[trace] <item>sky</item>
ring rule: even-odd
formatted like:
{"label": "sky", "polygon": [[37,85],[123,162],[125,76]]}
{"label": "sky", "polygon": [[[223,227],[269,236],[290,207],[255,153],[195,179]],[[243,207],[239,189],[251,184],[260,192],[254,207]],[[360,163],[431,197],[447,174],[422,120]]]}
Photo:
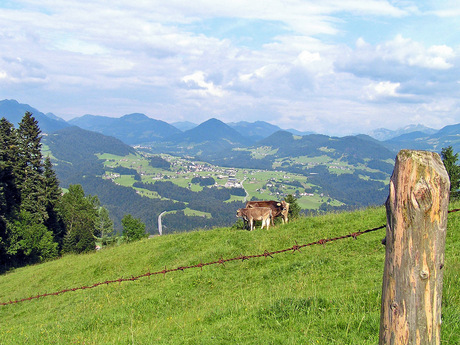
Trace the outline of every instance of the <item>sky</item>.
{"label": "sky", "polygon": [[397,129],[414,123],[437,129],[460,122],[460,0],[253,0],[249,1],[233,0],[128,0],[0,0],[0,99],[14,99],[46,113],[50,112],[66,120],[87,114],[117,117],[132,113],[143,113],[152,118],[169,122],[190,121],[198,124],[212,118],[230,122],[263,120],[283,128],[340,136],[369,132],[378,128]]}

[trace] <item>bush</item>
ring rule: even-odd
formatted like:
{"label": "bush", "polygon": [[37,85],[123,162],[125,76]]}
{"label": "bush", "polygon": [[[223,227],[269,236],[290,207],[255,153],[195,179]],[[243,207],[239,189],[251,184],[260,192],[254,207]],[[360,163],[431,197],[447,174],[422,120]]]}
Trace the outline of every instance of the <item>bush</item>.
{"label": "bush", "polygon": [[145,230],[145,224],[139,219],[133,217],[129,213],[123,217],[122,221],[123,229],[123,235],[127,242],[131,242],[139,240],[147,237]]}

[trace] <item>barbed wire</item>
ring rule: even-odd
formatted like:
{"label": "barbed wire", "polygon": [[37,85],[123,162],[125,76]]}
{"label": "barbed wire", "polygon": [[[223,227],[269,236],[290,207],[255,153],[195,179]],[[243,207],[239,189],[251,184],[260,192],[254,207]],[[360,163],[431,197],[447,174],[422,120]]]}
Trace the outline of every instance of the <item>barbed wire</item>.
{"label": "barbed wire", "polygon": [[95,288],[99,286],[130,281],[134,281],[144,277],[149,277],[155,275],[165,275],[172,272],[179,271],[183,271],[188,269],[199,268],[201,269],[206,266],[215,265],[223,265],[228,262],[249,260],[254,258],[269,257],[273,258],[273,255],[289,252],[293,253],[305,247],[321,244],[322,245],[326,244],[326,243],[348,238],[352,238],[356,239],[360,235],[382,229],[386,227],[386,224],[378,227],[333,238],[323,239],[305,244],[299,245],[297,243],[291,247],[275,251],[270,251],[265,250],[264,253],[252,255],[242,255],[235,257],[225,259],[221,257],[219,260],[204,263],[202,262],[194,265],[186,266],[180,266],[175,268],[167,269],[166,267],[162,270],[153,272],[149,272],[136,276],[132,276],[128,278],[122,278],[95,283],[91,285],[71,288],[50,293],[46,293],[15,300],[11,300],[7,302],[0,302],[0,306],[14,304],[50,296],[57,296],[68,292]]}
{"label": "barbed wire", "polygon": [[[381,226],[333,238],[324,239],[300,245],[296,244],[289,248],[269,252],[265,249],[264,253],[252,255],[242,255],[235,257],[225,259],[221,257],[219,260],[187,266],[180,266],[175,268],[167,269],[166,265],[163,270],[153,272],[149,272],[136,276],[132,276],[129,278],[122,278],[95,283],[91,285],[65,289],[50,293],[46,293],[15,300],[11,300],[7,302],[0,302],[0,306],[4,306],[14,304],[50,296],[57,296],[68,292],[95,288],[102,285],[107,285],[111,284],[138,280],[141,278],[170,273],[177,271],[183,271],[189,269],[198,268],[202,269],[203,267],[217,264],[224,265],[225,263],[239,260],[243,261],[256,258],[269,257],[273,258],[273,255],[289,252],[293,253],[301,249],[306,247],[320,244],[320,245],[339,240],[349,238],[357,239],[358,236],[385,228],[386,224]],[[458,212],[460,209],[448,210],[448,213]]]}

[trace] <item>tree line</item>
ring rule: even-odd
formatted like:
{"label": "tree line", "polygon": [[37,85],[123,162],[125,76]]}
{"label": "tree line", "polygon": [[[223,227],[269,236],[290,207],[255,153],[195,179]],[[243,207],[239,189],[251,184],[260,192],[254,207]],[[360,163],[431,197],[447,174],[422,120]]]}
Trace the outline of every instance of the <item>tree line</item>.
{"label": "tree line", "polygon": [[[97,196],[85,195],[81,185],[70,185],[67,193],[63,194],[49,157],[44,158],[42,154],[41,133],[38,123],[30,112],[26,112],[17,128],[3,117],[0,121],[0,272],[12,267],[25,265],[39,262],[57,257],[63,253],[80,253],[94,250],[96,241],[114,235],[113,224],[106,209],[102,207]],[[133,219],[126,217],[127,230],[125,236],[129,240],[140,236],[132,228]],[[143,225],[137,224],[136,230]]]}

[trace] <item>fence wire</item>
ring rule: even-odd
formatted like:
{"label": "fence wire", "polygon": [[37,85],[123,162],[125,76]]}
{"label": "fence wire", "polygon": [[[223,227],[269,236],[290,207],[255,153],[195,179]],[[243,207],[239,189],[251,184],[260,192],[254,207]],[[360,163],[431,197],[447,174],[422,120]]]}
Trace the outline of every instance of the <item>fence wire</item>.
{"label": "fence wire", "polygon": [[[0,306],[4,306],[14,304],[50,296],[57,296],[68,292],[95,288],[102,285],[107,285],[111,284],[138,280],[141,278],[170,273],[177,271],[183,271],[188,269],[199,268],[201,269],[206,266],[215,265],[223,265],[228,262],[249,260],[254,258],[269,257],[273,258],[273,255],[289,252],[293,253],[301,249],[306,247],[320,244],[321,245],[331,242],[343,239],[350,238],[356,239],[360,235],[382,229],[386,227],[386,224],[381,226],[333,238],[323,239],[305,244],[300,245],[296,244],[289,248],[269,252],[265,249],[264,253],[253,255],[243,255],[225,259],[221,257],[219,260],[187,266],[181,266],[170,269],[164,268],[163,270],[154,272],[149,272],[136,276],[132,276],[129,278],[122,278],[100,282],[87,286],[83,286],[66,289],[50,293],[46,293],[15,300],[11,300],[7,302],[0,302]],[[448,213],[458,212],[460,209],[448,210]]]}
{"label": "fence wire", "polygon": [[107,280],[102,282],[98,282],[91,285],[71,288],[50,293],[46,293],[15,300],[11,300],[6,302],[0,302],[1,306],[9,305],[37,299],[50,296],[57,296],[68,292],[95,288],[102,285],[107,285],[111,284],[138,280],[144,277],[149,277],[155,275],[165,275],[172,272],[179,271],[183,271],[188,269],[199,268],[201,269],[206,266],[215,265],[223,265],[228,262],[237,261],[241,260],[242,261],[264,257],[269,257],[273,258],[274,255],[289,252],[293,253],[301,249],[306,247],[320,244],[321,245],[331,242],[343,239],[350,238],[356,239],[360,235],[382,229],[386,227],[386,224],[378,227],[348,234],[338,237],[325,239],[321,239],[317,241],[299,245],[297,243],[291,247],[275,251],[269,251],[265,250],[263,253],[252,255],[243,255],[225,259],[221,257],[219,260],[204,263],[202,262],[189,266],[180,266],[175,268],[167,269],[166,267],[162,270],[153,272],[149,272],[136,276],[132,276],[128,278],[121,278],[113,280]]}

